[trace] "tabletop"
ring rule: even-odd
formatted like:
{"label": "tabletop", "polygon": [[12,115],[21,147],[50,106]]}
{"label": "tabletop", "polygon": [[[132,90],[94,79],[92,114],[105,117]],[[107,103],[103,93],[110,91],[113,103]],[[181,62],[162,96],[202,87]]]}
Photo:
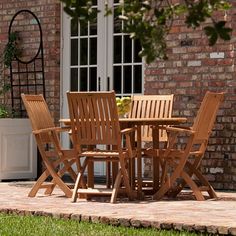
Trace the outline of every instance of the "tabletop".
{"label": "tabletop", "polygon": [[[134,123],[137,125],[151,125],[155,124],[162,125],[174,125],[182,123],[185,123],[187,120],[187,118],[181,117],[171,117],[169,118],[119,118],[119,121],[122,123]],[[69,125],[70,123],[70,119],[68,118],[63,118],[58,121],[65,124],[65,125]]]}
{"label": "tabletop", "polygon": [[138,125],[149,125],[157,123],[159,125],[169,125],[169,124],[173,125],[177,124],[184,123],[187,121],[187,118],[179,117],[171,117],[169,118],[119,118],[119,121],[122,123],[134,123]]}

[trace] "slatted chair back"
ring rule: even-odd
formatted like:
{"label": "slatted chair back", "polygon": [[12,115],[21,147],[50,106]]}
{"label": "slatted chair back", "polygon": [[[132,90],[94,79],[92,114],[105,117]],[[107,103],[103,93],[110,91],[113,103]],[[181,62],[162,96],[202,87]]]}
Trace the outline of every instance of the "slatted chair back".
{"label": "slatted chair back", "polygon": [[[132,118],[156,118],[154,117],[163,118],[169,118],[172,116],[173,100],[174,96],[175,95],[172,94],[168,95],[133,95],[131,99],[131,108],[129,113],[129,117]],[[147,126],[142,126],[142,141],[152,141],[152,131],[151,127]],[[167,139],[167,135],[165,130],[160,129],[159,132],[159,141],[166,141]]]}
{"label": "slatted chair back", "polygon": [[67,93],[68,97],[68,102],[69,106],[70,116],[72,126],[72,137],[75,142],[80,145],[97,145],[101,144],[110,145],[117,145],[117,143],[120,143],[120,137],[119,133],[120,131],[119,120],[117,111],[117,107],[115,99],[115,94],[110,92],[88,92],[70,92]]}
{"label": "slatted chair back", "polygon": [[[54,128],[55,126],[51,114],[49,110],[46,102],[43,96],[44,95],[28,95],[22,94],[22,99],[23,101],[32,126],[32,130],[35,131],[48,128]],[[41,135],[41,140],[46,143],[51,141],[47,133]]]}
{"label": "slatted chair back", "polygon": [[205,95],[193,124],[192,129],[192,130],[196,131],[194,141],[195,143],[200,142],[200,143],[204,140],[208,140],[209,137],[213,128],[217,113],[219,107],[224,98],[224,93],[219,93],[211,92],[207,91]]}

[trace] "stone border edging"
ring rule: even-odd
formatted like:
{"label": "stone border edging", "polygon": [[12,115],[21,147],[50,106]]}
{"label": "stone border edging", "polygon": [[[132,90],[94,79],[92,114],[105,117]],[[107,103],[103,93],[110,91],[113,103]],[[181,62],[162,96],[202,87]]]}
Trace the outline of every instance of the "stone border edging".
{"label": "stone border edging", "polygon": [[228,227],[224,226],[224,227],[213,225],[207,226],[194,224],[194,225],[179,223],[166,222],[150,221],[133,219],[121,218],[111,218],[104,216],[94,216],[78,214],[54,213],[43,211],[34,211],[14,209],[8,209],[0,208],[0,213],[12,214],[16,214],[22,216],[40,216],[51,217],[57,219],[70,219],[80,221],[95,223],[100,223],[115,226],[131,227],[138,228],[150,228],[167,230],[171,230],[181,231],[183,230],[191,232],[200,233],[218,234],[223,235],[236,235],[236,227]]}

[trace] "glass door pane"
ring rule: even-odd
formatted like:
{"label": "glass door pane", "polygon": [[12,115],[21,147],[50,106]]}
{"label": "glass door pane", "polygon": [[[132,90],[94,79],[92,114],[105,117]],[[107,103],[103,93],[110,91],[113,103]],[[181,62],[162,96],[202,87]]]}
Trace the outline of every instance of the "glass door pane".
{"label": "glass door pane", "polygon": [[110,71],[112,80],[111,82],[112,86],[111,89],[114,89],[116,91],[117,95],[124,96],[130,95],[136,93],[143,93],[143,82],[142,59],[138,56],[138,52],[142,49],[141,48],[139,41],[131,39],[128,34],[121,33],[125,24],[119,19],[119,13],[118,9],[119,1],[114,1],[113,6],[114,15],[112,21],[113,21],[112,28],[108,30],[110,39],[112,41],[111,46],[112,44],[111,53],[108,55],[113,59],[108,59],[108,63],[110,61],[113,63],[109,66],[113,69]]}
{"label": "glass door pane", "polygon": [[70,46],[71,56],[70,63],[71,85],[70,90],[78,91],[107,90],[114,90],[120,96],[143,92],[143,81],[142,60],[138,55],[138,53],[141,49],[140,42],[130,39],[129,35],[122,33],[123,23],[119,18],[118,5],[119,7],[119,0],[111,0],[106,2],[113,10],[113,15],[109,15],[108,17],[104,17],[105,11],[105,1],[93,1],[93,7],[98,8],[100,12],[95,20],[86,24],[81,25],[76,23],[74,27],[71,26]]}
{"label": "glass door pane", "polygon": [[[71,44],[70,42],[71,47],[70,50],[71,54],[70,71],[71,77],[70,75],[71,84],[70,90],[75,91],[95,91],[98,89],[97,70],[98,65],[97,62],[97,45],[98,41],[97,28],[98,23],[96,18],[93,22],[89,22],[86,24],[78,24],[78,22],[75,23],[71,21],[71,34],[70,38]],[[93,1],[94,5],[92,7],[97,8],[97,1]]]}

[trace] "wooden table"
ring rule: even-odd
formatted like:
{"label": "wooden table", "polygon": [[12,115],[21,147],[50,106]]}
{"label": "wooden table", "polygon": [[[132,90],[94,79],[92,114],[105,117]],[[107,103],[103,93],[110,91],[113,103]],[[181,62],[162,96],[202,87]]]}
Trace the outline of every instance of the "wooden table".
{"label": "wooden table", "polygon": [[[184,123],[188,120],[186,118],[178,117],[173,117],[169,118],[121,118],[119,119],[122,130],[124,128],[132,127],[136,126],[137,128],[137,188],[138,196],[141,197],[142,195],[142,169],[141,150],[141,146],[142,142],[141,137],[141,127],[144,125],[149,125],[157,127],[158,128],[153,130],[153,148],[157,148],[158,150],[159,144],[159,134],[158,127],[162,126],[171,125],[178,125],[182,123]],[[158,190],[159,186],[159,160],[155,157],[153,160],[153,191],[154,193]],[[70,119],[60,119],[60,122],[63,123],[68,126],[70,125]]]}

